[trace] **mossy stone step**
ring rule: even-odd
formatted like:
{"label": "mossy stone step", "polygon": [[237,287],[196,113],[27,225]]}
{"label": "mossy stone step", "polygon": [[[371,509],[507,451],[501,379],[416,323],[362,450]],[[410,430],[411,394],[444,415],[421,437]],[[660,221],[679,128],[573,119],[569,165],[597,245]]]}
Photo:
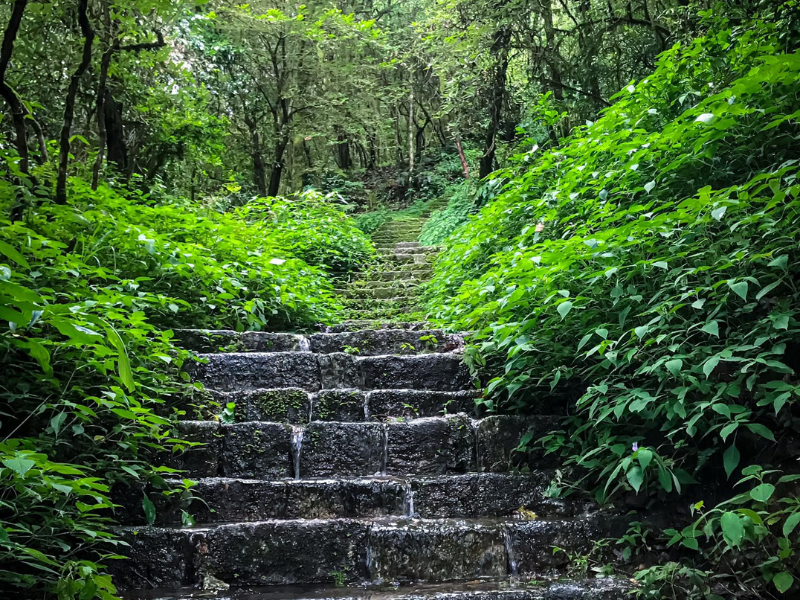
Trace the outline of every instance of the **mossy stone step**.
{"label": "mossy stone step", "polygon": [[379,281],[383,282],[400,280],[401,281],[426,281],[430,279],[432,271],[428,265],[414,265],[416,268],[386,270],[382,271],[371,271],[361,275],[362,279],[366,281]]}
{"label": "mossy stone step", "polygon": [[[598,513],[583,517],[524,521],[503,519],[415,519],[390,517],[359,519],[266,520],[252,523],[236,523],[186,529],[151,527],[128,527],[117,530],[132,561],[111,561],[119,587],[137,588],[148,586],[175,587],[199,584],[205,575],[236,586],[257,585],[331,583],[340,578],[353,583],[370,581],[413,582],[487,579],[501,579],[516,571],[519,575],[538,577],[563,575],[570,563],[569,554],[587,554],[595,540],[621,536],[627,528],[628,519],[609,513]],[[561,547],[566,552],[554,553],[553,546]]]}
{"label": "mossy stone step", "polygon": [[[514,517],[524,515],[520,508],[533,512],[540,518],[570,517],[585,513],[592,503],[549,499],[545,494],[553,476],[553,471],[535,471],[530,473],[474,473],[460,475],[404,478],[380,477],[329,479],[271,480],[215,477],[199,479],[192,489],[195,496],[189,500],[164,496],[161,490],[143,486],[135,490],[118,489],[119,502],[124,506],[128,497],[133,496],[133,502],[139,503],[143,492],[150,497],[156,507],[156,524],[162,526],[181,525],[182,511],[190,512],[198,525],[235,522],[253,522],[274,519],[313,519],[394,517],[411,516],[422,518],[439,518]],[[130,525],[145,525],[144,515],[139,510],[131,510],[129,514],[135,519],[123,523]]]}
{"label": "mossy stone step", "polygon": [[402,285],[382,287],[355,286],[351,285],[346,288],[343,288],[334,290],[336,294],[345,298],[382,299],[401,297],[415,297],[419,295],[419,284],[415,283],[411,285]]}
{"label": "mossy stone step", "polygon": [[[521,468],[539,469],[554,466],[554,458],[538,448],[525,455],[515,451],[522,435],[531,431],[536,438],[557,427],[558,417],[547,415],[524,418],[502,415],[473,420],[461,412],[450,416],[390,419],[384,422],[328,421],[313,421],[299,429],[283,422],[249,421],[232,424],[204,421],[182,421],[178,429],[185,440],[204,444],[156,461],[167,467],[185,470],[188,477],[212,477],[216,476],[253,478],[324,477],[360,477],[380,473],[397,476],[420,475],[428,476],[474,472],[506,472]],[[300,439],[299,463],[293,463]],[[353,414],[357,410],[360,399],[355,396]],[[331,407],[337,406],[335,395]]]}

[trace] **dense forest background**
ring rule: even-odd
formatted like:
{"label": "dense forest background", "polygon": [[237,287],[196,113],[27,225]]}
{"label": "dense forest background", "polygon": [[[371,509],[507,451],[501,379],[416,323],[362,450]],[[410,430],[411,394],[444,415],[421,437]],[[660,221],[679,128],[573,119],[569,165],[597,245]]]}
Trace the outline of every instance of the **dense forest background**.
{"label": "dense forest background", "polygon": [[[190,357],[173,343],[173,328],[189,327],[302,331],[334,321],[340,309],[333,282],[370,262],[376,254],[368,235],[386,220],[437,206],[421,240],[445,246],[427,294],[431,318],[476,335],[466,358],[488,386],[482,410],[532,412],[544,390],[575,405],[562,429],[539,439],[524,437],[518,452],[541,442],[568,461],[556,494],[584,493],[622,508],[683,507],[667,537],[672,554],[636,572],[639,592],[647,597],[775,596],[795,590],[800,503],[797,499],[797,333],[800,328],[800,299],[797,292],[799,39],[796,1],[428,0],[299,3],[147,0],[14,0],[1,5],[0,88],[0,366],[0,583],[31,596],[112,600],[117,593],[105,566],[125,552],[113,536],[113,489],[145,482],[174,497],[191,498],[192,481],[175,490],[148,458],[187,446],[176,434],[174,399],[195,389],[182,367]],[[620,553],[635,569],[657,534],[633,527]],[[145,495],[141,507],[149,519],[154,508]]]}

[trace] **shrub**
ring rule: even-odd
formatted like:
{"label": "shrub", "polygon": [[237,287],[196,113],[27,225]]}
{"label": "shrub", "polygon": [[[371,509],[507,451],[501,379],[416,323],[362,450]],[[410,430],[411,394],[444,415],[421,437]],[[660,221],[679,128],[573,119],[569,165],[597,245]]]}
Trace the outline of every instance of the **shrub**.
{"label": "shrub", "polygon": [[[772,582],[780,592],[792,586],[800,503],[790,497],[792,476],[782,478],[775,469],[796,469],[794,457],[787,453],[800,396],[796,339],[800,330],[800,298],[795,283],[800,278],[797,120],[800,113],[800,55],[791,13],[797,7],[791,3],[735,26],[719,16],[705,15],[708,34],[685,46],[677,45],[661,56],[654,75],[627,87],[598,121],[576,132],[563,147],[537,155],[535,148],[517,159],[517,165],[494,176],[508,181],[501,195],[450,237],[428,293],[439,318],[462,330],[478,330],[477,344],[467,352],[473,364],[494,376],[482,401],[492,411],[525,411],[548,393],[576,399],[574,414],[542,442],[578,468],[576,485],[592,490],[599,501],[621,501],[638,492],[659,500],[701,492],[689,486],[697,482],[722,485],[742,473],[743,494],[709,512],[697,524],[673,533],[670,541],[717,561],[716,570],[750,585]],[[741,550],[733,567],[723,557]]]}

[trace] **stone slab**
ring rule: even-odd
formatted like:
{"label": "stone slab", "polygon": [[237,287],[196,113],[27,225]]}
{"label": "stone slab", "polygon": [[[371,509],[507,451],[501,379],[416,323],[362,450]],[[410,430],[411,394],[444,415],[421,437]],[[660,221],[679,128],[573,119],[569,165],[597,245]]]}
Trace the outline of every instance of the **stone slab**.
{"label": "stone slab", "polygon": [[391,475],[420,474],[425,475],[442,475],[446,473],[462,473],[474,469],[474,434],[469,419],[464,416],[451,416],[447,417],[431,417],[415,419],[405,422],[387,422],[388,454],[387,473]]}
{"label": "stone slab", "polygon": [[222,426],[224,441],[222,460],[222,474],[227,477],[281,478],[291,476],[292,472],[291,443],[292,429],[286,424],[270,422],[248,422]]}

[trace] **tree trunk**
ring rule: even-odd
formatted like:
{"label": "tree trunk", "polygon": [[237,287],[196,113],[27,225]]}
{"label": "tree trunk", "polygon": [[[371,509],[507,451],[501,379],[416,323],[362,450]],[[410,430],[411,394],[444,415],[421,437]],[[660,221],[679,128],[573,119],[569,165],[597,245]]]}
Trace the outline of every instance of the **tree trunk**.
{"label": "tree trunk", "polygon": [[413,133],[414,123],[413,115],[414,101],[414,96],[413,83],[412,83],[409,95],[408,124],[408,145],[409,149],[408,162],[409,177],[413,173],[414,167],[414,137]]}
{"label": "tree trunk", "polygon": [[244,112],[244,120],[250,132],[251,140],[251,156],[253,164],[253,183],[260,197],[267,197],[266,176],[266,169],[264,161],[257,121],[247,113],[247,106],[243,106]]}
{"label": "tree trunk", "polygon": [[12,116],[12,121],[15,132],[15,141],[18,154],[20,158],[19,167],[22,173],[28,174],[28,167],[29,159],[27,143],[25,120],[25,108],[14,91],[5,81],[5,76],[13,51],[14,45],[28,0],[16,0],[13,6],[9,22],[5,30],[0,51],[0,93],[9,106]]}
{"label": "tree trunk", "polygon": [[350,151],[349,140],[342,128],[336,127],[337,133],[336,156],[339,167],[343,170],[351,169],[352,164],[352,160]]}
{"label": "tree trunk", "polygon": [[124,136],[124,129],[122,117],[123,111],[123,104],[115,99],[109,90],[106,88],[103,106],[103,118],[106,135],[107,159],[109,163],[113,163],[120,172],[125,173],[132,172],[128,167],[128,151]]}
{"label": "tree trunk", "polygon": [[273,169],[270,175],[269,186],[266,194],[271,197],[277,196],[279,192],[281,178],[284,167],[283,157],[289,140],[287,134],[277,139],[275,144]]}
{"label": "tree trunk", "polygon": [[87,12],[88,6],[88,0],[79,0],[79,13],[78,17],[81,30],[84,37],[84,42],[81,62],[72,76],[66,97],[62,129],[60,140],[60,152],[56,191],[56,204],[65,204],[67,200],[66,184],[70,150],[70,135],[74,114],[75,101],[81,78],[91,63],[92,47],[95,35],[88,18]]}
{"label": "tree trunk", "polygon": [[490,122],[485,136],[484,153],[480,160],[479,177],[482,179],[490,174],[494,169],[494,162],[497,134],[500,128],[503,107],[506,91],[506,76],[508,65],[508,53],[511,36],[511,30],[506,26],[496,31],[494,35],[491,51],[495,58],[490,99]]}
{"label": "tree trunk", "polygon": [[465,179],[469,179],[469,168],[463,148],[461,140],[460,135],[456,133],[454,137],[455,141],[462,167],[463,174]]}

